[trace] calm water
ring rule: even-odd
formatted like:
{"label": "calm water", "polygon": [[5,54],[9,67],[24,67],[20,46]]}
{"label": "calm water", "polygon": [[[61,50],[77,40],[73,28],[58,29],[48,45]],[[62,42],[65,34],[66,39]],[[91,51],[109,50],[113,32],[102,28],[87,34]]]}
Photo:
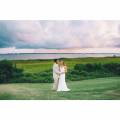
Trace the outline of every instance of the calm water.
{"label": "calm water", "polygon": [[106,57],[119,56],[120,58],[120,53],[115,53],[117,54],[111,53],[84,53],[80,54],[82,53],[67,54],[68,53],[64,54],[41,54],[37,53],[39,54],[35,54],[31,53],[33,54],[29,54],[25,53],[27,54],[0,54],[0,60],[5,60],[3,59],[12,60],[21,60],[36,59],[47,59],[62,58],[77,58],[92,57]]}

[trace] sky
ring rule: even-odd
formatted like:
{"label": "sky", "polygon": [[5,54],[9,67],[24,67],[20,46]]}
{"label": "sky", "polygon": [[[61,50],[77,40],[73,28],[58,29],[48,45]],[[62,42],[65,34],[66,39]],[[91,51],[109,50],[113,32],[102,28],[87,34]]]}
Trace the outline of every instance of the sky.
{"label": "sky", "polygon": [[81,49],[88,49],[88,48],[92,49],[101,48],[108,49],[119,48],[120,48],[120,21],[99,21],[73,20],[55,20],[36,20],[30,21],[14,20],[10,20],[4,21],[6,20],[0,20],[0,51],[7,52],[11,50],[13,52],[17,51],[22,52],[20,51],[27,52],[40,51],[40,50],[44,51],[45,50],[50,50],[54,52],[54,50],[61,50],[67,49],[68,51],[72,50]]}

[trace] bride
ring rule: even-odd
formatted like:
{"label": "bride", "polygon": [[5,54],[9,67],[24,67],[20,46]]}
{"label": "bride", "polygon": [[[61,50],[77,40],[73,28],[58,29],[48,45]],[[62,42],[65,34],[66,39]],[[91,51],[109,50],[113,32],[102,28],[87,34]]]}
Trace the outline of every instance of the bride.
{"label": "bride", "polygon": [[64,63],[64,61],[60,60],[59,65],[59,69],[62,74],[60,74],[59,78],[57,91],[69,91],[71,90],[67,87],[65,79],[65,74],[67,71],[67,67]]}

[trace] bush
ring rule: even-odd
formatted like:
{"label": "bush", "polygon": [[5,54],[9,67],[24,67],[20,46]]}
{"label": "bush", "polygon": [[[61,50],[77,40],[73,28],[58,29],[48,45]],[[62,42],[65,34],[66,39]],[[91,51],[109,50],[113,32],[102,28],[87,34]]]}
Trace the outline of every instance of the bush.
{"label": "bush", "polygon": [[86,71],[82,71],[78,74],[85,76],[88,76],[88,72]]}
{"label": "bush", "polygon": [[120,76],[120,64],[116,63],[109,63],[105,64],[76,64],[73,69],[69,71],[67,76],[69,80],[77,80],[90,79],[94,78],[109,77],[116,76]]}
{"label": "bush", "polygon": [[76,70],[80,71],[84,70],[84,65],[82,64],[77,64],[74,66],[74,70]]}
{"label": "bush", "polygon": [[24,75],[22,75],[19,79],[17,78],[14,79],[10,82],[21,83],[49,83],[53,82],[52,72],[49,70],[46,71],[38,73],[24,73]]}
{"label": "bush", "polygon": [[[16,65],[11,63],[10,61],[1,61],[0,64],[0,82],[3,83],[11,82],[12,83],[52,83],[53,81],[52,71],[51,69],[49,70],[38,73],[24,73],[22,69],[20,69],[16,68]],[[73,69],[68,70],[68,72],[66,74],[66,78],[67,82],[68,80],[75,81],[89,79],[105,77],[120,76],[120,64],[116,63],[100,64],[92,64],[88,63],[90,64],[76,64]]]}
{"label": "bush", "polygon": [[115,74],[120,75],[120,64],[116,63],[110,63],[108,64],[104,64],[103,67],[106,72],[110,72]]}
{"label": "bush", "polygon": [[23,70],[21,69],[16,68],[16,65],[13,65],[13,63],[9,61],[5,60],[1,61],[0,62],[0,83],[7,83],[11,81],[11,79],[20,77],[23,73]]}

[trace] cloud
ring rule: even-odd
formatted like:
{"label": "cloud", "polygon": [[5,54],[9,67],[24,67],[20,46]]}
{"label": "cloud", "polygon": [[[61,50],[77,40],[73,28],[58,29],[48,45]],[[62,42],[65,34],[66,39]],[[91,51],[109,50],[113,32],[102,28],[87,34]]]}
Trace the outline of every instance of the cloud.
{"label": "cloud", "polygon": [[77,20],[67,21],[51,21],[47,20],[35,21],[13,21],[7,20],[9,21],[0,21],[0,48],[10,47],[23,48],[50,48],[48,49],[56,48],[60,49],[67,48],[85,48],[89,47],[94,48],[99,47],[97,48],[106,47],[120,47],[120,21],[81,21]]}

